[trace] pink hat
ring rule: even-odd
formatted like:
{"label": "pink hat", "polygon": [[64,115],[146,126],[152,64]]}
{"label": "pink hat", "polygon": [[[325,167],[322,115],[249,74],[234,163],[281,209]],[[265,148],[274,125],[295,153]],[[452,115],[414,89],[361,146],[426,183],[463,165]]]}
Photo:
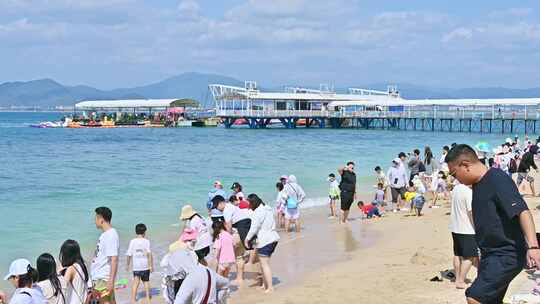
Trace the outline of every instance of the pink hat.
{"label": "pink hat", "polygon": [[182,234],[180,239],[184,242],[187,242],[191,241],[196,240],[197,236],[197,231],[194,229],[185,229]]}

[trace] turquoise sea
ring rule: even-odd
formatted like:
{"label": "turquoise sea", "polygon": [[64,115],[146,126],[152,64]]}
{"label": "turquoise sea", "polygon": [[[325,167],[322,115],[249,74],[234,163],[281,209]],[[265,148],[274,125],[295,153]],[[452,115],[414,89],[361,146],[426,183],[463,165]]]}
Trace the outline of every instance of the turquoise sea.
{"label": "turquoise sea", "polygon": [[374,166],[379,165],[386,169],[398,152],[431,146],[438,157],[442,146],[454,142],[473,144],[482,139],[496,144],[506,137],[500,134],[480,134],[344,129],[270,129],[264,130],[208,128],[150,129],[30,129],[29,124],[47,120],[59,120],[62,113],[0,113],[0,213],[2,218],[0,228],[0,275],[5,273],[12,259],[25,257],[33,261],[40,253],[49,252],[56,256],[62,242],[69,238],[78,240],[83,246],[84,254],[90,256],[99,233],[94,226],[94,208],[101,205],[109,206],[113,212],[113,223],[119,231],[123,247],[132,238],[134,225],[140,222],[147,224],[151,237],[177,232],[178,215],[182,206],[189,202],[202,211],[213,180],[221,180],[227,188],[236,180],[244,186],[244,194],[257,193],[270,203],[275,197],[275,183],[281,174],[295,174],[310,198],[308,205],[324,205],[327,188],[326,175],[351,159],[356,162],[360,188],[364,191],[372,191]]}

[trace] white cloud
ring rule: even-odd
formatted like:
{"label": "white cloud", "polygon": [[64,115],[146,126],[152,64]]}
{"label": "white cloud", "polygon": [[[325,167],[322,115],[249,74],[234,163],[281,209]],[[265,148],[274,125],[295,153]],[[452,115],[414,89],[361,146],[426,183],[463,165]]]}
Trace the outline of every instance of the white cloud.
{"label": "white cloud", "polygon": [[471,40],[473,36],[473,30],[467,28],[461,27],[455,29],[448,33],[444,34],[441,40],[443,43],[447,43],[452,42],[456,40]]}
{"label": "white cloud", "polygon": [[181,18],[189,19],[194,20],[200,18],[200,7],[197,1],[195,0],[182,0],[178,5],[178,11]]}
{"label": "white cloud", "polygon": [[519,8],[510,8],[502,10],[497,10],[490,13],[489,14],[490,17],[499,19],[517,17],[523,17],[530,16],[533,12],[533,8],[528,8],[523,7]]}

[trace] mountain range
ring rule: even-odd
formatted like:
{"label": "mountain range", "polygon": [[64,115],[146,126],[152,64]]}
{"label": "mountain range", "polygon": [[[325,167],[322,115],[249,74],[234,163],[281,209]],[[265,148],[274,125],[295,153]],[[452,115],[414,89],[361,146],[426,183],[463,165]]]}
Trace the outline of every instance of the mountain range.
{"label": "mountain range", "polygon": [[[189,98],[197,100],[204,106],[212,106],[212,97],[208,89],[208,85],[214,83],[237,86],[244,86],[244,81],[221,75],[190,72],[171,77],[159,82],[139,87],[102,90],[83,85],[73,86],[63,85],[51,79],[42,79],[23,82],[7,82],[0,85],[0,107],[40,107],[44,108],[58,106],[71,106],[82,100],[126,99],[163,98]],[[515,89],[499,87],[477,88],[439,88],[401,83],[397,84],[403,98],[411,99],[468,98],[517,98],[540,97],[540,87],[527,89]],[[386,84],[376,83],[359,87],[382,90],[386,90]],[[284,86],[276,88],[267,88],[267,90],[280,91]],[[346,92],[346,88],[337,88],[336,92]]]}

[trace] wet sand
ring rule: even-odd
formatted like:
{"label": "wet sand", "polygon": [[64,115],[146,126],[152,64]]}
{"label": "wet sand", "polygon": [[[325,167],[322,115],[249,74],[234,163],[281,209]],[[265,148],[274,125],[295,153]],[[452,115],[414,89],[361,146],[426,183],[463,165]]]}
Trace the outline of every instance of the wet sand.
{"label": "wet sand", "polygon": [[[453,268],[452,261],[453,254],[451,235],[448,228],[450,207],[447,201],[442,208],[425,210],[425,216],[419,218],[401,213],[391,214],[381,219],[362,221],[362,229],[379,235],[374,246],[359,247],[357,251],[352,252],[347,260],[315,268],[294,286],[277,288],[272,296],[253,291],[241,297],[235,297],[231,303],[281,303],[285,304],[298,303],[449,303],[465,303],[464,290],[458,290],[450,280],[444,278],[442,282],[433,282],[429,280],[435,276],[441,276],[442,271]],[[514,294],[525,291],[530,292],[535,282],[524,270],[511,284],[507,293],[507,299]],[[540,204],[539,198],[525,197],[539,227],[540,213],[535,207]],[[476,269],[472,268],[468,276],[471,281],[476,275]],[[351,223],[351,230],[358,229]],[[506,299],[505,303],[511,303]]]}
{"label": "wet sand", "polygon": [[[231,289],[232,293],[229,303],[235,304],[264,303],[465,303],[464,290],[457,290],[451,281],[445,279],[441,282],[430,282],[432,277],[441,275],[442,270],[452,269],[452,258],[453,254],[451,236],[448,228],[450,207],[446,201],[440,209],[425,209],[424,216],[419,218],[405,213],[390,213],[379,219],[360,219],[360,211],[355,207],[351,210],[352,220],[347,224],[343,225],[334,220],[327,219],[328,208],[314,208],[303,211],[302,217],[304,226],[300,234],[280,232],[281,240],[271,261],[275,291],[271,294],[265,294],[257,286],[255,278],[258,268],[251,265],[247,266],[246,283],[240,288],[233,285]],[[518,293],[524,290],[530,290],[531,280],[524,271],[512,282],[507,295]],[[540,203],[538,198],[525,197],[535,217],[535,222],[540,226],[540,212],[534,208]],[[120,303],[127,303],[129,298],[129,289],[124,289],[117,292]],[[154,273],[151,277],[153,287],[159,289],[160,273]],[[152,302],[163,303],[159,290],[155,288]],[[476,273],[474,267],[469,274],[469,279],[474,279]],[[170,238],[174,240],[176,233],[171,233]],[[155,268],[159,270],[159,257]]]}

